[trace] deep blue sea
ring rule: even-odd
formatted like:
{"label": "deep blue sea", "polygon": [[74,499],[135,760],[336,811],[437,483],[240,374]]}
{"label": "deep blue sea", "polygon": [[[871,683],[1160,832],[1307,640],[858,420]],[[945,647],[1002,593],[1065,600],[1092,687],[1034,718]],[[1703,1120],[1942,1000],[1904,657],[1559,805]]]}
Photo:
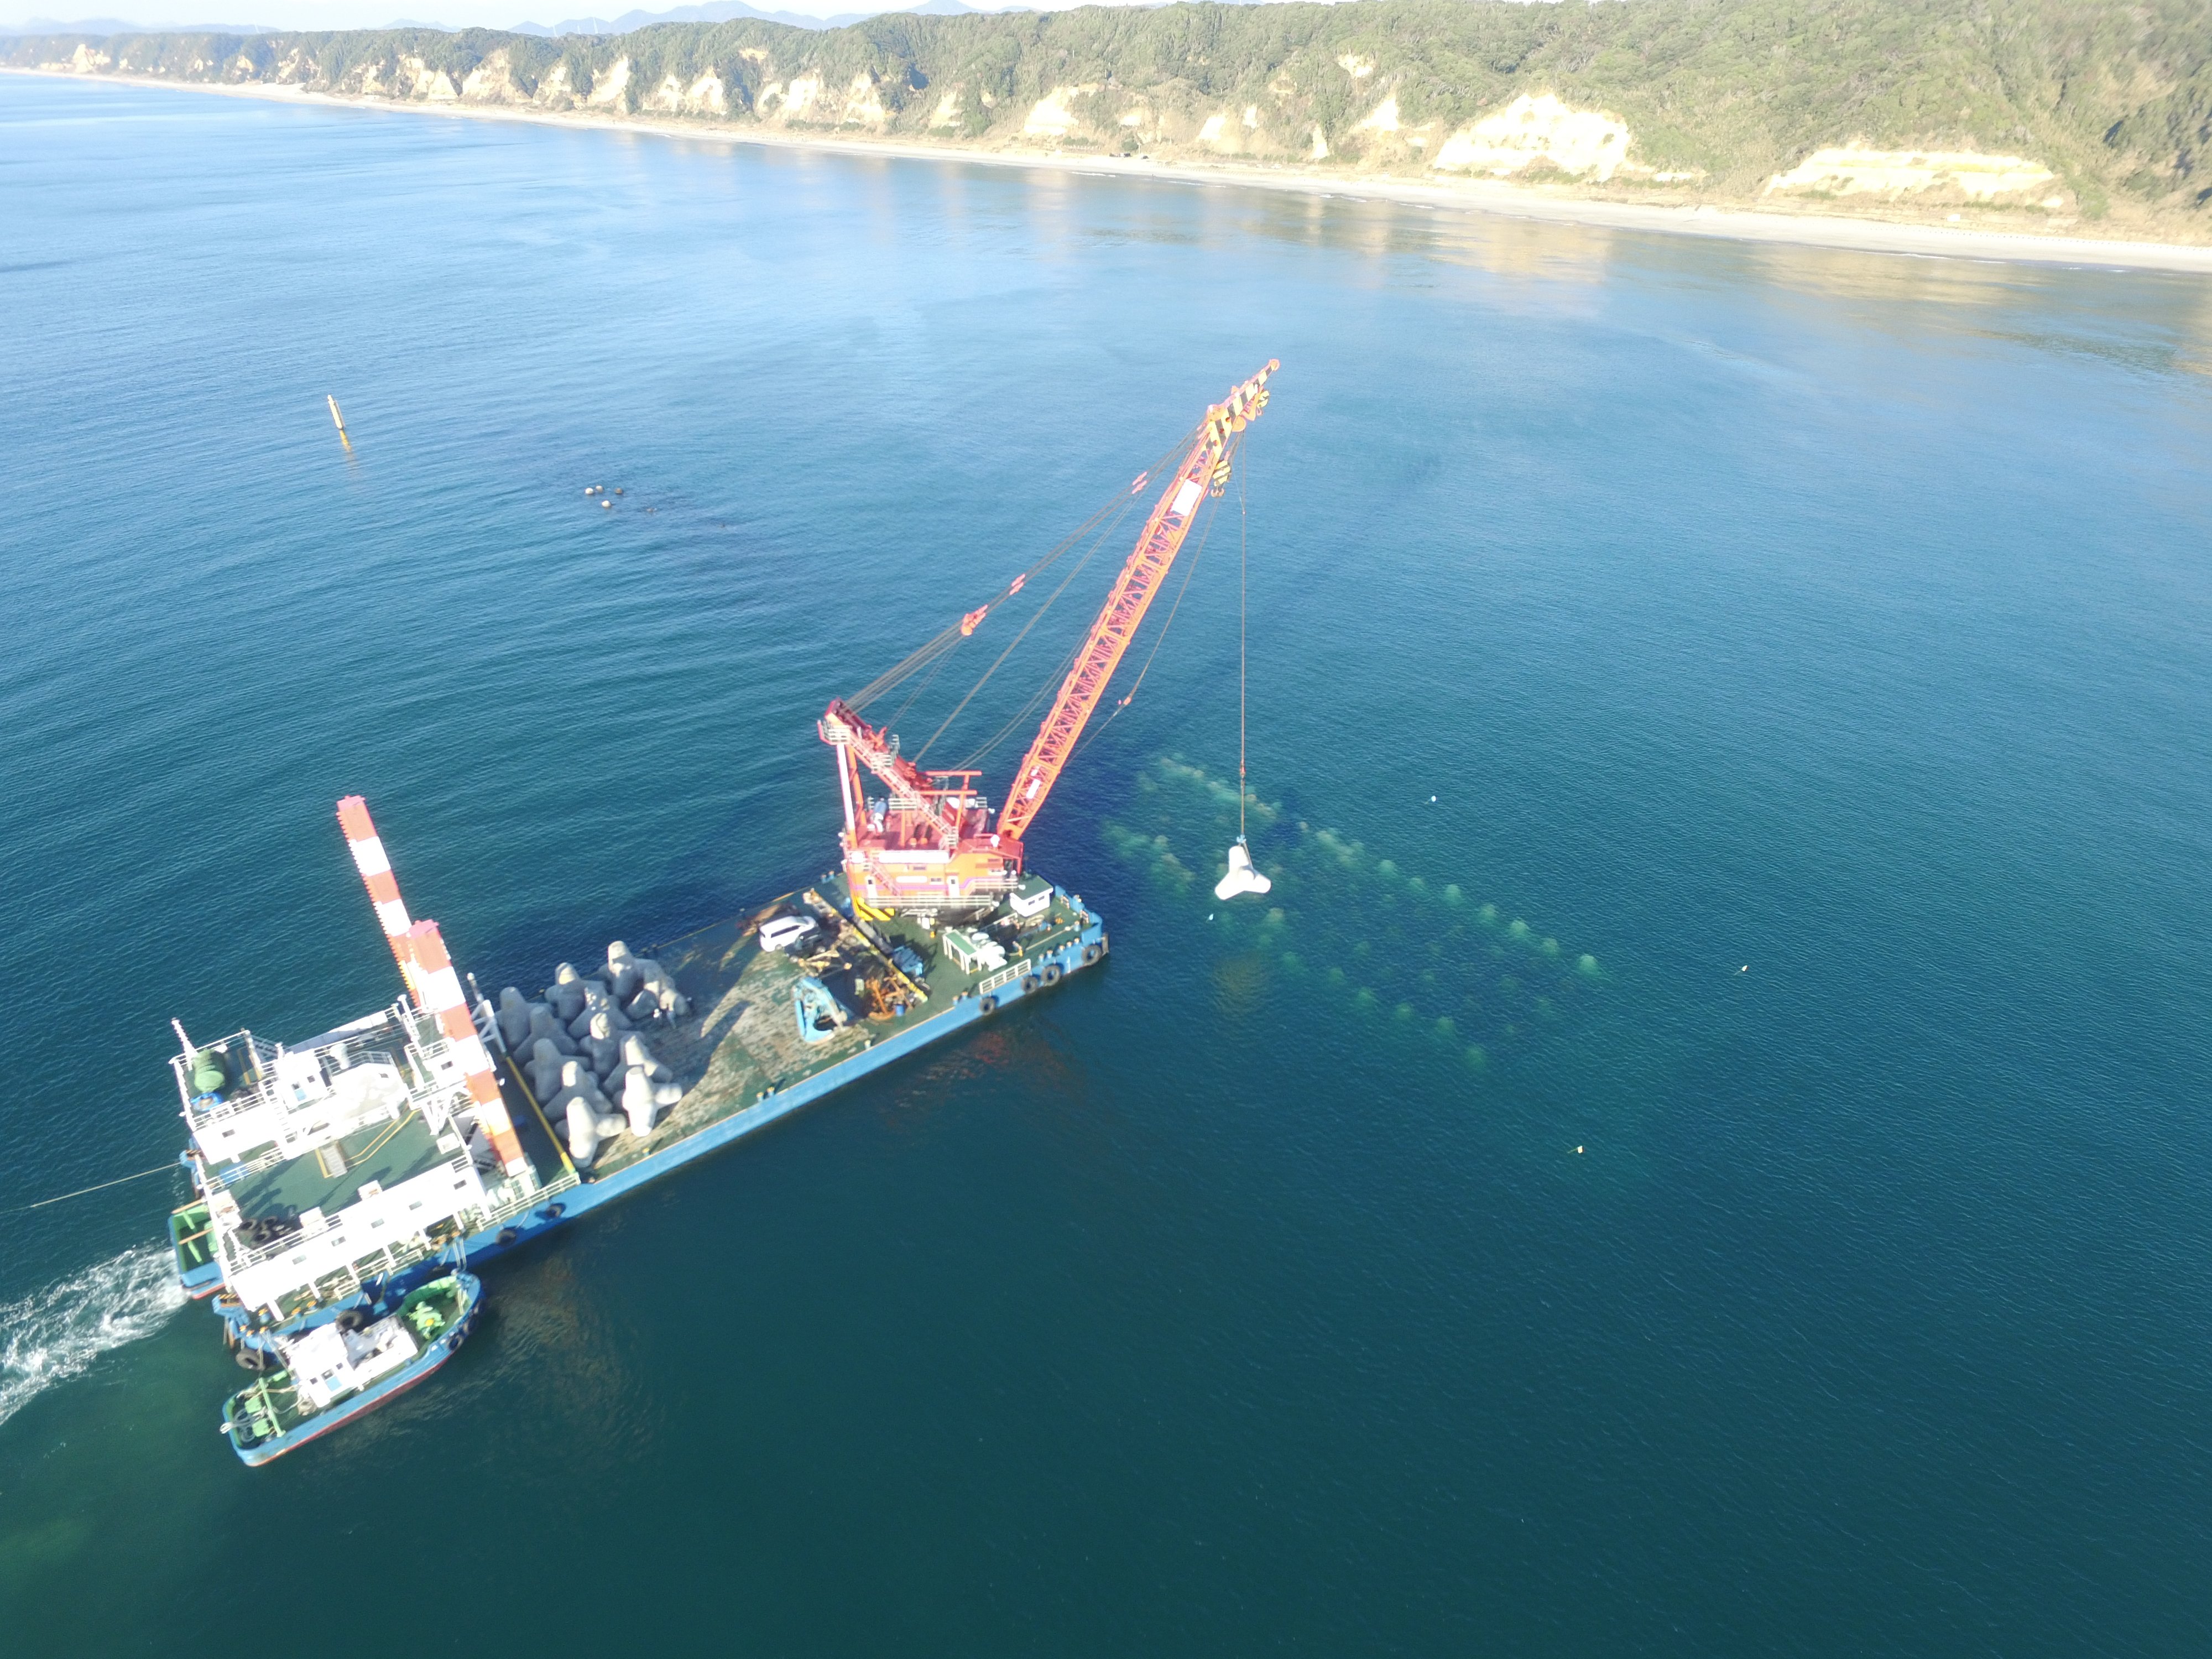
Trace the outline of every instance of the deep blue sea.
{"label": "deep blue sea", "polygon": [[[8,958],[0,1175],[0,1645],[11,1657],[228,1650],[499,1655],[2202,1655],[2212,1641],[2212,284],[2197,278],[1742,246],[1279,194],[0,78],[0,931]],[[1101,970],[489,1268],[486,1326],[434,1383],[294,1458],[248,1471],[216,1431],[235,1370],[204,1310],[176,1309],[155,1247],[177,1173],[42,1203],[175,1158],[168,1021],[296,1039],[380,1006],[398,988],[331,816],[340,793],[369,798],[409,897],[489,988],[732,914],[829,866],[837,794],[812,719],[1024,568],[1270,356],[1284,367],[1143,691],[1071,769],[1030,841],[1036,862],[1108,917],[1115,951]],[[1235,820],[1239,532],[1248,562],[1252,842],[1276,891],[1226,908],[1209,890]],[[1021,707],[1103,593],[1109,550],[963,717],[980,739]],[[907,719],[917,742],[988,659],[989,625]]]}

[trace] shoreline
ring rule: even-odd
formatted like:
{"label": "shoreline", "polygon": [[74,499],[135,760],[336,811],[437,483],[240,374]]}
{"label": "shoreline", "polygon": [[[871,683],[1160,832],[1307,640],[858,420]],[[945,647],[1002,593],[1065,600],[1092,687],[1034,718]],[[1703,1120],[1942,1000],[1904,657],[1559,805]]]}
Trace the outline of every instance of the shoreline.
{"label": "shoreline", "polygon": [[845,138],[628,116],[343,96],[279,85],[201,82],[9,66],[0,73],[66,81],[171,89],[349,110],[374,110],[629,133],[711,143],[750,144],[878,158],[948,161],[1198,185],[1251,188],[1310,197],[1389,202],[1475,215],[1615,229],[1893,255],[2212,275],[2212,246],[2081,238],[1705,204],[1663,206],[1547,194],[1526,186],[1482,181],[1428,182],[1374,175],[1335,177],[1231,162],[1193,164],[1130,157],[981,149],[906,139]]}

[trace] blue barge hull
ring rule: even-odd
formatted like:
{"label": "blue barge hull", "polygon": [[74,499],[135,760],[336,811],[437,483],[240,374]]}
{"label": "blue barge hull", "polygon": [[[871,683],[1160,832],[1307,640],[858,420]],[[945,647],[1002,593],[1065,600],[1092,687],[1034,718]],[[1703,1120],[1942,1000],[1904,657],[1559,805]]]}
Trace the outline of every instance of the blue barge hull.
{"label": "blue barge hull", "polygon": [[[562,1225],[745,1137],[868,1075],[929,1048],[1103,960],[1109,946],[1103,921],[1074,901],[1055,893],[1053,903],[1066,922],[991,974],[964,974],[942,962],[927,975],[932,1005],[897,1022],[893,1030],[846,1055],[714,1118],[694,1131],[613,1168],[576,1172],[574,1182],[549,1191],[546,1200],[500,1226],[488,1228],[465,1239],[468,1260],[477,1264],[535,1242]],[[559,1151],[557,1127],[545,1121],[511,1059],[503,1081]],[[787,1008],[770,1017],[788,1020]]]}

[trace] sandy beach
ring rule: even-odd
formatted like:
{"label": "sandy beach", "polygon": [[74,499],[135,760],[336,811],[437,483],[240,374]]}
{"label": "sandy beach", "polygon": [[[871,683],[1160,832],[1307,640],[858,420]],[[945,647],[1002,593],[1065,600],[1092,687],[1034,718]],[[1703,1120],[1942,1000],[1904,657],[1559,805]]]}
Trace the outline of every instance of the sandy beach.
{"label": "sandy beach", "polygon": [[1736,207],[1644,204],[1595,199],[1532,186],[1486,181],[1407,179],[1384,175],[1331,175],[1275,166],[993,149],[897,139],[851,138],[637,117],[338,96],[288,87],[258,84],[222,85],[138,76],[9,68],[0,72],[159,88],[342,108],[607,130],[700,143],[765,145],[861,155],[1045,170],[1205,186],[1254,188],[1347,200],[1386,201],[1449,211],[1632,230],[1912,256],[2212,275],[2212,246],[2045,234]]}

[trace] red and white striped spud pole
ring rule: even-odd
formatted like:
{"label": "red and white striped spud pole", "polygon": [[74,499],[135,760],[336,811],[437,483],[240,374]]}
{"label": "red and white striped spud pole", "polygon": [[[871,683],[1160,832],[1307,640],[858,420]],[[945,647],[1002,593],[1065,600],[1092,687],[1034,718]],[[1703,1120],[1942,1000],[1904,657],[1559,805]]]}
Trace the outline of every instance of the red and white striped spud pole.
{"label": "red and white striped spud pole", "polygon": [[357,795],[341,799],[336,809],[350,853],[365,884],[378,918],[410,993],[420,999],[410,945],[410,920],[399,892],[388,858],[363,798]]}
{"label": "red and white striped spud pole", "polygon": [[434,920],[414,923],[406,935],[415,968],[416,994],[424,1012],[435,1020],[461,1063],[478,1124],[483,1127],[504,1170],[510,1176],[522,1174],[528,1167],[498,1086],[490,1056],[479,1036],[464,992]]}

